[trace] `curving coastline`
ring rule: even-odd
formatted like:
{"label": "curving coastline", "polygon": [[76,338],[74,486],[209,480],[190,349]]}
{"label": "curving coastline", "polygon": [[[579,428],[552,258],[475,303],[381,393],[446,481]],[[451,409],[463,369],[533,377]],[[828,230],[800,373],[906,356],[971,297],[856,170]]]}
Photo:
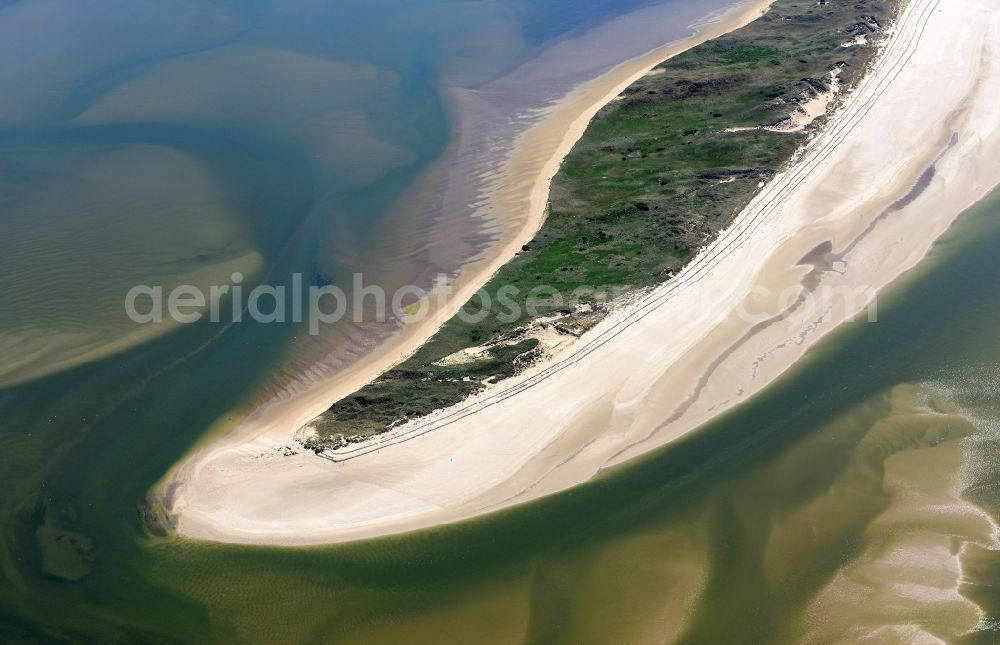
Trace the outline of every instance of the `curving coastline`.
{"label": "curving coastline", "polygon": [[[419,322],[406,325],[366,357],[341,369],[333,379],[311,383],[303,390],[265,405],[237,427],[221,436],[208,432],[207,445],[199,445],[179,467],[186,471],[193,462],[202,460],[201,450],[247,443],[263,436],[285,444],[293,432],[325,410],[331,403],[355,391],[410,355],[429,338],[502,266],[533,236],[544,219],[549,185],[564,158],[583,134],[594,114],[657,64],[699,44],[745,25],[760,16],[774,0],[747,0],[691,26],[691,37],[673,41],[620,64],[601,76],[577,87],[547,111],[543,120],[519,136],[501,171],[490,177],[485,211],[503,212],[505,217],[492,223],[507,230],[500,235],[501,243],[491,254],[465,265],[451,284],[448,299],[438,298],[436,292],[428,301],[428,313]],[[179,480],[176,471],[165,479],[169,483]]]}
{"label": "curving coastline", "polygon": [[[368,380],[363,372],[286,405],[283,413],[264,413],[245,428],[198,453],[176,472],[170,483],[181,535],[231,542],[310,544],[355,539],[459,520],[564,488],[683,434],[764,386],[800,357],[820,337],[855,312],[850,307],[805,321],[779,315],[765,326],[749,325],[733,313],[739,306],[766,307],[776,304],[753,297],[754,287],[767,285],[773,294],[800,283],[809,272],[823,285],[884,287],[918,261],[953,218],[1000,180],[1000,169],[987,153],[997,142],[996,81],[989,72],[997,27],[986,3],[966,0],[944,15],[933,1],[912,1],[877,67],[796,165],[770,183],[733,226],[676,279],[608,319],[553,364],[542,365],[468,403],[420,424],[436,431],[390,438],[365,457],[334,465],[308,457],[273,460],[258,459],[311,417],[306,403],[328,403],[336,386],[343,394]],[[585,113],[574,120],[532,186],[532,203],[540,219],[548,181],[591,117]],[[681,315],[707,294],[717,306],[690,320]],[[814,260],[815,271],[799,261],[826,242],[835,254]],[[956,195],[946,190],[954,181],[971,178],[973,187]],[[957,63],[967,66],[944,82],[939,79]],[[589,106],[594,111],[621,90],[616,89]],[[595,389],[592,376],[598,365],[605,384]],[[896,112],[906,109],[911,122],[901,125]],[[913,142],[912,127],[927,133],[921,141]],[[868,143],[881,134],[885,144],[876,150]],[[647,69],[667,56],[651,53]],[[919,182],[932,166],[936,170],[925,186]],[[665,328],[673,344],[663,346]]]}

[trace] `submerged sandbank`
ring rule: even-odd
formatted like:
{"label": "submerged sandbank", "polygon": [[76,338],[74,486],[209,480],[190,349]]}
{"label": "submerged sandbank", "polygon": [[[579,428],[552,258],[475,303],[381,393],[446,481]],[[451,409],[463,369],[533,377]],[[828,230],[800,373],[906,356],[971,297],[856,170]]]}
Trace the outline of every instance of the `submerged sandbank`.
{"label": "submerged sandbank", "polygon": [[[465,404],[407,428],[338,465],[306,455],[284,458],[273,450],[335,396],[289,404],[279,413],[203,450],[179,469],[172,481],[174,508],[183,535],[232,542],[311,544],[363,538],[454,521],[561,490],[683,434],[763,388],[825,334],[855,313],[874,292],[917,263],[954,218],[1000,181],[1000,163],[989,155],[998,141],[1000,81],[988,74],[996,58],[998,19],[984,0],[962,0],[943,13],[932,0],[914,0],[907,8],[876,67],[793,167],[772,181],[735,223],[677,278],[602,323],[552,364],[542,365]],[[809,289],[840,287],[865,297],[806,314],[801,307],[788,316],[776,299],[789,288],[803,290],[806,276]],[[557,152],[540,171],[532,193],[544,204],[545,188],[559,160],[589,119],[581,116],[568,127]],[[748,321],[744,309],[772,311],[773,318]],[[368,379],[358,372],[354,381],[340,383],[342,396]],[[618,91],[603,93],[605,103]]]}

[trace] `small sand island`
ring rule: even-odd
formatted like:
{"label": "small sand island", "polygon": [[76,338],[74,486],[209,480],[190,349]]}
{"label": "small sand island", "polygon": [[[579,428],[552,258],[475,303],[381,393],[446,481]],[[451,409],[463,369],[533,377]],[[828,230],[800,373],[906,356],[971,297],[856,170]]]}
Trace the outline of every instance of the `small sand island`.
{"label": "small sand island", "polygon": [[[387,344],[370,360],[300,395],[268,405],[231,433],[202,446],[168,476],[162,487],[165,508],[182,536],[233,543],[304,545],[347,541],[456,522],[566,489],[680,437],[754,395],[793,365],[822,337],[866,309],[879,291],[917,264],[956,217],[1000,183],[1000,40],[1000,15],[988,0],[862,0],[853,3],[776,0],[743,5],[704,25],[687,41],[669,44],[576,89],[522,138],[492,199],[522,209],[526,225],[487,260],[467,270],[452,301]],[[467,323],[453,316],[478,288],[555,286],[561,303],[505,322]],[[601,289],[628,285],[610,298],[575,294],[584,285]]]}

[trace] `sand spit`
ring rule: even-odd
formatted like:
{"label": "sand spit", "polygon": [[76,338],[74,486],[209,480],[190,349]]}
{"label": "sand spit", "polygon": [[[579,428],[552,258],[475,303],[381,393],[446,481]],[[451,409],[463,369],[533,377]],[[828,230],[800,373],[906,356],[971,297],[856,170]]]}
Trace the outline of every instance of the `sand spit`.
{"label": "sand spit", "polygon": [[[877,291],[917,264],[956,217],[1000,182],[1000,74],[1000,17],[989,0],[911,0],[874,68],[790,169],[774,178],[729,229],[680,274],[633,305],[616,311],[562,354],[451,409],[340,454],[336,463],[305,454],[283,457],[278,450],[298,428],[339,395],[347,394],[374,374],[362,369],[320,392],[290,402],[194,455],[171,477],[171,495],[181,535],[230,542],[302,545],[353,540],[453,522],[564,489],[688,432],[768,385],[826,334],[865,307]],[[652,67],[660,51],[594,93],[594,103],[555,129],[563,136],[546,163],[536,167],[532,202],[540,217],[548,181],[595,109],[615,96],[627,81]]]}
{"label": "sand spit", "polygon": [[419,324],[407,325],[399,334],[385,342],[379,351],[341,371],[334,379],[319,383],[291,398],[279,400],[260,410],[234,430],[198,449],[168,476],[165,486],[176,512],[185,507],[184,495],[187,487],[206,464],[231,457],[243,464],[248,459],[255,467],[291,442],[295,431],[324,411],[335,401],[357,390],[393,365],[402,361],[424,342],[505,263],[534,235],[544,219],[549,185],[559,166],[599,109],[662,61],[704,42],[748,24],[764,13],[773,0],[749,0],[693,25],[693,35],[683,40],[672,42],[621,64],[600,77],[577,88],[549,110],[542,121],[523,134],[509,157],[502,177],[498,176],[488,197],[488,210],[505,213],[505,219],[516,227],[505,235],[506,244],[488,258],[465,266],[457,280],[450,287],[452,295],[441,309],[433,309],[441,302],[436,293],[428,300],[432,308]]}

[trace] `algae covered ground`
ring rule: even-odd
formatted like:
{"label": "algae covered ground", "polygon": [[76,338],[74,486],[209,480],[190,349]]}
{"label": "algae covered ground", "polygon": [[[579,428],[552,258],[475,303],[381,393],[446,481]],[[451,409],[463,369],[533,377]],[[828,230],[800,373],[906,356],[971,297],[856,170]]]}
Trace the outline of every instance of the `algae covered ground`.
{"label": "algae covered ground", "polygon": [[[889,0],[863,0],[823,5],[801,0],[777,0],[765,15],[745,27],[694,48],[659,65],[602,110],[568,156],[552,183],[547,219],[533,239],[483,287],[489,298],[473,298],[464,311],[477,315],[484,301],[507,303],[486,315],[456,316],[411,357],[353,395],[336,403],[310,425],[316,432],[306,445],[318,451],[378,434],[399,423],[454,404],[523,369],[543,353],[533,333],[540,325],[559,334],[578,335],[601,320],[610,294],[638,290],[668,281],[723,230],[771,177],[792,160],[796,152],[825,120],[823,116],[797,130],[788,118],[804,104],[839,88],[839,98],[857,83],[877,50],[877,41],[899,4]],[[455,354],[476,347],[464,360],[454,360]]]}

